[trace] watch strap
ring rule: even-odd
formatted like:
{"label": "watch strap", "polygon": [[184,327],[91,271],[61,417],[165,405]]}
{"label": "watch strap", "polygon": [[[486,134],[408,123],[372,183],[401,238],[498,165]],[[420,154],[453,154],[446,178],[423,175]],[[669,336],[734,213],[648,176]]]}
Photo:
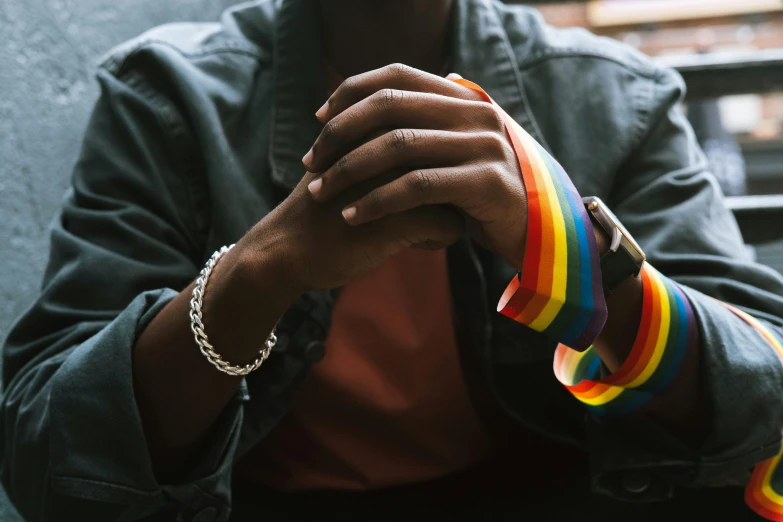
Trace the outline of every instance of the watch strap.
{"label": "watch strap", "polygon": [[[615,250],[608,250],[601,258],[602,282],[605,296],[609,296],[613,290],[617,288],[627,278],[638,274],[639,268],[630,254],[623,248],[621,247]],[[621,236],[620,231],[615,228],[614,233]]]}

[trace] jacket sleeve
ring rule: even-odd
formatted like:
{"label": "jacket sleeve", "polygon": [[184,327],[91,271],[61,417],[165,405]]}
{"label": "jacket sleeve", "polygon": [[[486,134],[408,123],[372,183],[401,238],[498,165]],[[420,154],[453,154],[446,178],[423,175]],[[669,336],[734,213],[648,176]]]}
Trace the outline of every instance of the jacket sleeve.
{"label": "jacket sleeve", "polygon": [[209,453],[201,455],[181,484],[159,484],[153,473],[133,391],[131,353],[137,336],[161,308],[192,281],[204,259],[198,199],[182,152],[188,136],[184,123],[172,106],[137,74],[129,71],[120,78],[101,68],[98,78],[102,91],[90,121],[67,198],[51,232],[51,253],[40,296],[12,328],[3,351],[3,379],[7,386],[1,403],[2,481],[17,507],[29,522],[72,520],[135,520],[169,511],[189,521],[192,515],[181,510],[207,510],[219,520],[227,518],[230,467],[242,419],[242,393],[238,393],[219,421]]}
{"label": "jacket sleeve", "polygon": [[783,429],[783,365],[773,346],[751,326],[714,299],[733,305],[759,320],[775,337],[783,339],[783,278],[773,270],[752,262],[747,254],[739,229],[713,176],[708,172],[706,162],[688,123],[678,106],[685,89],[677,73],[660,70],[653,81],[643,106],[639,107],[641,139],[617,178],[608,204],[645,251],[651,264],[681,287],[694,308],[700,336],[699,357],[709,424],[709,437],[696,451],[681,444],[653,423],[628,422],[591,415],[589,426],[595,477],[599,487],[616,491],[619,470],[648,469],[690,486],[745,485],[754,465],[777,454]]}

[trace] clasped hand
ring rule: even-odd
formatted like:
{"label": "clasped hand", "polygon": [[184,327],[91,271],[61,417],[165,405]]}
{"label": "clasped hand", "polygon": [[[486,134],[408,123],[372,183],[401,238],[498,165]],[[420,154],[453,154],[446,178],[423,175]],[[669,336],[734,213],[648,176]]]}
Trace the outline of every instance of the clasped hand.
{"label": "clasped hand", "polygon": [[[519,164],[506,132],[502,117],[492,105],[482,100],[476,92],[453,82],[406,66],[392,65],[350,78],[343,83],[316,114],[325,127],[303,160],[308,172],[321,174],[307,186],[316,200],[327,201],[353,185],[403,168],[405,173],[376,188],[344,208],[342,214],[348,224],[356,226],[424,205],[453,205],[464,213],[467,233],[481,245],[498,253],[515,266],[521,266],[527,222],[527,204]],[[377,136],[365,143],[366,136]]]}
{"label": "clasped hand", "polygon": [[526,195],[518,161],[507,135],[501,114],[475,92],[454,82],[406,66],[393,65],[350,78],[343,82],[316,115],[325,126],[303,161],[308,171],[318,176],[307,186],[316,201],[328,201],[352,186],[391,172],[402,172],[344,207],[342,214],[348,225],[357,226],[425,205],[452,205],[463,213],[467,233],[481,245],[501,255],[514,266],[521,266],[527,222]]}
{"label": "clasped hand", "polygon": [[275,261],[275,273],[297,292],[341,286],[362,275],[406,247],[437,249],[450,245],[466,233],[484,247],[497,253],[517,268],[522,265],[527,224],[527,200],[519,165],[500,113],[475,92],[455,82],[405,66],[393,65],[346,79],[316,115],[325,126],[303,161],[307,173],[286,200],[255,227],[246,250],[253,261],[262,253]]}

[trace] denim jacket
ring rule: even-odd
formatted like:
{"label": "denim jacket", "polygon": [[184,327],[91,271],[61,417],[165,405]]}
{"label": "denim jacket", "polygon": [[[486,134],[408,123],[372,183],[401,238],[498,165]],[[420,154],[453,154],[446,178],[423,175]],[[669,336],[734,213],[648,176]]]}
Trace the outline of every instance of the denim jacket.
{"label": "denim jacket", "polygon": [[[181,484],[160,484],[154,476],[134,398],[131,359],[135,339],[159,310],[192,281],[215,248],[234,242],[283,199],[304,173],[300,162],[321,128],[314,114],[326,98],[318,18],[307,0],[262,0],[233,8],[216,24],[176,24],[159,27],[113,50],[97,69],[101,90],[62,211],[53,223],[50,259],[39,297],[13,327],[4,349],[0,478],[18,508],[30,522],[73,520],[227,520],[231,509],[231,465],[277,425],[311,364],[322,358],[335,292],[311,291],[296,302],[278,325],[279,341],[271,358],[245,381],[220,418],[208,452],[200,455]],[[580,30],[551,28],[532,9],[483,0],[456,0],[453,21],[452,70],[479,84],[561,163],[582,195],[596,195],[607,201],[659,270],[682,285],[697,314],[702,345],[701,362],[709,413],[709,436],[697,450],[690,449],[649,419],[606,419],[589,414],[557,381],[552,372],[553,342],[493,311],[514,270],[499,258],[464,239],[449,249],[448,261],[457,321],[468,337],[485,382],[507,413],[526,428],[589,452],[593,492],[621,499],[653,501],[669,499],[676,486],[703,487],[745,483],[754,464],[778,452],[783,426],[783,365],[755,331],[708,296],[734,304],[776,329],[783,325],[783,278],[748,259],[736,224],[678,106],[685,90],[681,78],[619,43]]]}

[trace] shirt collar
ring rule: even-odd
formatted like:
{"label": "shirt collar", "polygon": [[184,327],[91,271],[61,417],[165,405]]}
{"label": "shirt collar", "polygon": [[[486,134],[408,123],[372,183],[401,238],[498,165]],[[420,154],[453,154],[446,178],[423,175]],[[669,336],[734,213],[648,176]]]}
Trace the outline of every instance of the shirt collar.
{"label": "shirt collar", "polygon": [[[312,2],[305,0],[279,0],[277,4],[274,50],[274,99],[270,157],[273,180],[291,190],[305,173],[300,160],[320,133],[321,125],[314,115],[326,98],[327,88],[321,46],[320,19]],[[545,144],[530,110],[515,55],[500,19],[497,6],[489,0],[455,0],[453,21],[452,70],[464,77],[479,84],[513,118],[541,143]]]}

